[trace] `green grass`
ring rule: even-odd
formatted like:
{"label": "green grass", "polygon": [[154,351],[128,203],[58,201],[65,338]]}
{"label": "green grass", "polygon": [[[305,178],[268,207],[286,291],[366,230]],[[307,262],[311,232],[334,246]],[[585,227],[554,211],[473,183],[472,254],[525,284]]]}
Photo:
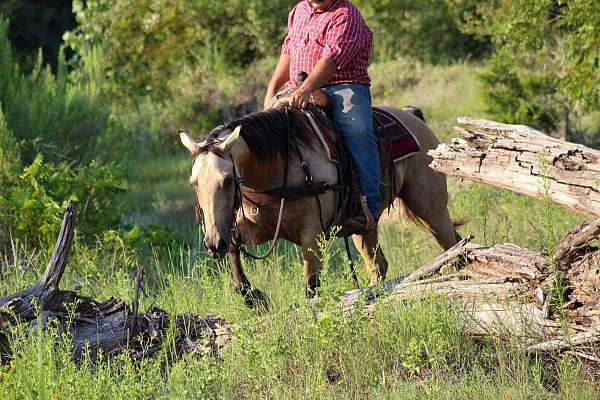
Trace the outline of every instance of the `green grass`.
{"label": "green grass", "polygon": [[[205,258],[195,259],[185,252],[148,264],[147,269],[152,272],[146,283],[150,298],[143,298],[142,308],[155,304],[171,312],[218,313],[232,323],[236,336],[218,358],[195,359],[191,357],[168,366],[160,356],[135,366],[124,357],[101,361],[95,367],[87,361],[78,366],[69,360],[68,342],[53,332],[25,334],[22,327],[14,331],[13,361],[0,369],[0,392],[5,399],[44,398],[78,399],[137,398],[390,398],[396,399],[433,398],[513,399],[548,398],[596,398],[594,388],[588,384],[586,372],[572,360],[564,357],[557,366],[535,358],[527,358],[517,349],[488,341],[480,342],[463,334],[458,317],[457,306],[441,298],[432,297],[419,301],[392,303],[378,309],[374,319],[368,319],[359,314],[345,319],[339,310],[338,295],[350,286],[350,281],[337,263],[325,271],[319,317],[315,319],[303,295],[303,285],[297,253],[291,246],[281,246],[273,259],[248,266],[248,273],[255,284],[270,295],[272,310],[267,314],[261,315],[244,307],[240,297],[234,293],[226,266],[214,264]],[[82,261],[95,263],[96,271],[86,270],[85,276],[99,275],[84,284],[83,292],[104,298],[111,294],[132,301],[133,270],[106,266],[110,258],[127,264],[127,257],[118,249],[101,249],[107,252],[99,258],[98,252],[77,248],[62,287],[73,287],[80,278]],[[39,272],[20,279],[19,287],[39,279]],[[41,255],[36,264],[42,265],[46,257]],[[3,285],[2,292],[9,290],[11,285]]]}
{"label": "green grass", "polygon": [[[127,399],[131,398],[318,399],[596,399],[598,392],[590,371],[568,356],[554,362],[526,356],[512,345],[469,337],[462,331],[456,304],[435,296],[420,301],[394,302],[378,307],[372,320],[359,315],[343,318],[338,297],[352,286],[343,252],[338,243],[331,248],[331,260],[323,272],[319,316],[316,320],[305,297],[299,249],[282,242],[269,260],[246,263],[246,272],[251,282],[270,296],[271,312],[262,315],[245,307],[240,296],[234,292],[227,263],[213,263],[199,250],[197,232],[193,222],[193,195],[186,182],[190,160],[185,149],[178,155],[148,154],[131,159],[128,178],[130,211],[127,222],[168,224],[184,234],[192,246],[171,249],[167,254],[140,253],[116,240],[104,240],[93,246],[75,245],[61,288],[78,288],[83,293],[102,299],[113,296],[132,302],[134,273],[140,264],[147,270],[145,284],[149,297],[142,297],[142,310],[154,304],[172,313],[219,314],[234,326],[235,337],[219,357],[187,358],[167,366],[160,357],[135,365],[125,357],[78,365],[70,361],[68,341],[52,332],[26,334],[23,327],[14,328],[13,361],[0,368],[0,399]],[[480,244],[508,242],[550,252],[557,239],[581,218],[544,202],[472,182],[450,179],[451,216],[470,220],[460,231],[463,235],[474,234]],[[449,140],[456,115],[486,116],[476,78],[478,68],[464,63],[446,67],[431,67],[401,61],[373,67],[373,81],[388,83],[373,87],[376,104],[411,105],[422,107],[429,124],[442,140]],[[390,277],[400,276],[417,268],[441,252],[429,233],[391,216],[382,228],[382,246],[390,263]],[[0,282],[0,296],[20,290],[39,280],[50,249],[30,249],[18,244],[10,266],[3,265],[4,277]],[[363,285],[369,281],[362,267],[358,274]]]}

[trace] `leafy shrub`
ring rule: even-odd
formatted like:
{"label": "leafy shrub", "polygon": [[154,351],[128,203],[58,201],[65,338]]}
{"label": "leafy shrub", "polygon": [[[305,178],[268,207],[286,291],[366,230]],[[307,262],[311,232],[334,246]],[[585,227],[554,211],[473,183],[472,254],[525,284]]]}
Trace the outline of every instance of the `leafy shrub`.
{"label": "leafy shrub", "polygon": [[102,165],[94,161],[85,166],[77,166],[72,163],[45,163],[42,155],[38,154],[33,163],[24,168],[20,174],[7,174],[0,183],[6,195],[0,198],[1,219],[10,231],[15,239],[48,245],[54,242],[59,229],[63,212],[68,202],[73,200],[79,202],[78,229],[88,241],[108,228],[119,226],[122,203],[118,197],[123,191],[120,187],[122,177],[115,167]]}
{"label": "leafy shrub", "polygon": [[540,55],[533,58],[524,56],[519,63],[515,64],[505,52],[497,52],[489,61],[480,77],[486,89],[483,93],[490,112],[497,118],[510,123],[530,125],[545,132],[552,133],[558,128],[562,117],[562,113],[567,105],[563,95],[556,91],[556,77],[546,71],[537,71],[534,65],[544,58]]}

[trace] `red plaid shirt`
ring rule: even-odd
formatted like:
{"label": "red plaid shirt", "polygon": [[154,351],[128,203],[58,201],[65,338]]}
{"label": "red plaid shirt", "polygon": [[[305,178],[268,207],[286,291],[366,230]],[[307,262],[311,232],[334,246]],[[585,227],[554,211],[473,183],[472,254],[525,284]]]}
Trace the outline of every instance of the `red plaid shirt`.
{"label": "red plaid shirt", "polygon": [[296,75],[300,70],[310,74],[321,57],[329,57],[337,66],[337,71],[327,84],[352,83],[370,84],[370,79],[367,72],[372,45],[372,32],[363,19],[358,9],[347,0],[335,0],[328,9],[320,11],[314,11],[307,0],[303,0],[290,11],[288,19],[288,26],[289,30],[282,47],[282,53],[290,55],[290,82],[296,83]]}

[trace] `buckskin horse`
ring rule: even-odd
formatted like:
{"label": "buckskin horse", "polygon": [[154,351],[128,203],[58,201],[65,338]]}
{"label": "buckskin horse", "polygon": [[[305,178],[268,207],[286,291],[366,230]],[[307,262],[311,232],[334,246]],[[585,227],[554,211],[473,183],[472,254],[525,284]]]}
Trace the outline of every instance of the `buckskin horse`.
{"label": "buckskin horse", "polygon": [[[308,296],[314,295],[319,283],[321,264],[317,239],[324,230],[330,230],[338,211],[338,173],[336,164],[328,159],[326,149],[310,127],[302,122],[299,110],[284,107],[250,114],[213,130],[199,142],[194,141],[185,132],[180,131],[181,142],[193,155],[193,164],[189,183],[193,186],[197,200],[197,217],[204,225],[205,234],[203,243],[209,255],[216,260],[229,256],[236,290],[243,295],[247,306],[266,305],[266,296],[257,289],[253,288],[243,271],[240,256],[240,245],[245,244],[260,245],[272,239],[271,251],[277,238],[281,238],[301,246]],[[420,151],[389,166],[392,176],[389,194],[383,198],[382,211],[397,198],[408,215],[426,227],[445,250],[452,247],[459,238],[447,209],[448,196],[446,178],[428,167],[430,159],[426,152],[437,147],[439,141],[426,124],[411,112],[387,107],[380,107],[402,122],[420,143]],[[386,278],[388,264],[378,241],[378,230],[376,226],[351,237],[364,262],[372,285]],[[271,199],[256,205],[256,199],[262,195]],[[306,182],[310,176],[313,190],[306,190]],[[248,201],[248,194],[253,194],[254,201]]]}

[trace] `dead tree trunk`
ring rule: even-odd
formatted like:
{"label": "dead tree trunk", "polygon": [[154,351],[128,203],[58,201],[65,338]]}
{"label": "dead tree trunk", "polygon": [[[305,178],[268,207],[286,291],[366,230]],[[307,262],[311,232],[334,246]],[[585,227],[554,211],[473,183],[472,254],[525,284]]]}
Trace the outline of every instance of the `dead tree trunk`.
{"label": "dead tree trunk", "polygon": [[460,306],[466,330],[472,334],[499,337],[506,336],[518,336],[528,350],[557,350],[574,346],[581,352],[587,351],[589,347],[600,342],[600,219],[592,223],[585,222],[564,237],[553,258],[510,244],[500,244],[489,247],[483,247],[470,243],[471,238],[465,239],[428,264],[406,277],[384,283],[382,288],[374,287],[347,292],[342,301],[344,313],[349,313],[359,307],[365,307],[371,312],[376,303],[423,298],[433,295],[443,295],[456,301]]}
{"label": "dead tree trunk", "polygon": [[[40,283],[24,291],[0,299],[0,342],[6,350],[10,339],[7,333],[9,325],[20,323],[28,323],[30,328],[36,328],[40,320],[43,327],[50,323],[55,324],[59,330],[68,332],[73,346],[73,359],[80,361],[87,353],[93,361],[100,350],[106,355],[114,355],[128,349],[136,357],[150,356],[162,348],[162,342],[168,328],[172,326],[175,340],[171,345],[171,357],[176,358],[185,353],[196,352],[201,355],[219,349],[230,337],[230,327],[220,318],[210,314],[203,318],[192,315],[169,316],[164,310],[154,307],[142,314],[138,314],[138,296],[142,275],[138,273],[133,311],[123,300],[111,299],[100,302],[72,291],[59,290],[59,283],[66,267],[75,225],[75,204],[71,203],[65,213],[58,240]],[[70,310],[74,311],[74,315],[70,315]]]}
{"label": "dead tree trunk", "polygon": [[[376,303],[423,298],[434,294],[449,297],[459,304],[466,330],[472,334],[499,337],[505,334],[519,337],[527,351],[549,351],[574,348],[577,355],[600,364],[594,350],[600,343],[600,219],[582,224],[564,237],[552,257],[510,244],[500,244],[484,247],[470,243],[471,238],[466,238],[431,262],[405,277],[386,283],[381,287],[354,290],[346,293],[342,302],[344,312],[348,313],[360,306],[371,312]],[[551,138],[528,127],[502,124],[490,121],[462,118],[458,121],[467,128],[456,128],[466,139],[455,139],[451,145],[442,144],[428,154],[434,158],[430,167],[442,173],[478,181],[536,197],[547,196],[556,203],[583,214],[600,218],[600,151]]]}
{"label": "dead tree trunk", "polygon": [[535,197],[547,196],[553,201],[573,211],[596,218],[600,216],[600,151],[591,149],[584,146],[555,139],[526,126],[501,124],[493,121],[459,118],[458,122],[466,127],[457,127],[456,130],[463,135],[465,139],[454,139],[451,145],[442,144],[428,154],[434,158],[430,166],[435,170],[445,174],[474,180]]}

